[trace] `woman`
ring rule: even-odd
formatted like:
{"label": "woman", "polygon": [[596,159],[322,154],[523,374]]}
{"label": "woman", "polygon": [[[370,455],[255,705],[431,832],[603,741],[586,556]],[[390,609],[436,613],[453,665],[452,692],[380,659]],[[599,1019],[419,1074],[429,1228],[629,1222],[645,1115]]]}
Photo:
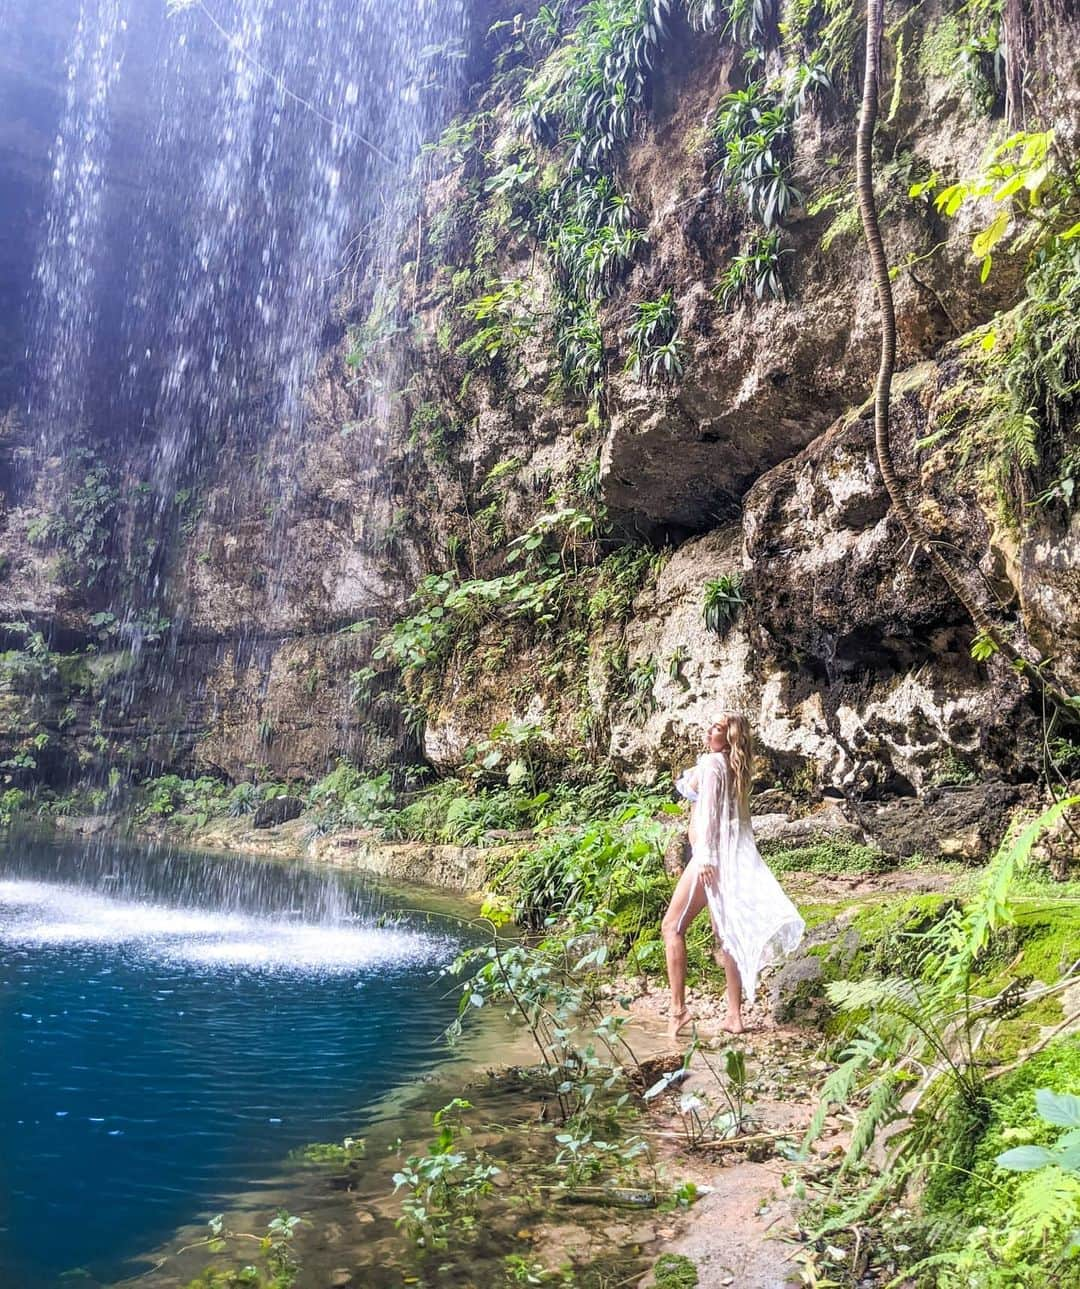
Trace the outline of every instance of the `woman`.
{"label": "woman", "polygon": [[717,946],[717,955],[725,970],[727,1006],[723,1029],[733,1034],[743,1032],[742,999],[753,1005],[759,969],[778,954],[792,951],[801,939],[806,925],[761,858],[754,843],[748,805],[752,771],[752,747],[749,723],[743,715],[725,712],[706,732],[706,752],[676,787],[694,802],[689,833],[692,858],[677,884],[663,926],[671,999],[669,1032],[672,1039],[691,1022],[685,1002],[686,929],[707,904]]}

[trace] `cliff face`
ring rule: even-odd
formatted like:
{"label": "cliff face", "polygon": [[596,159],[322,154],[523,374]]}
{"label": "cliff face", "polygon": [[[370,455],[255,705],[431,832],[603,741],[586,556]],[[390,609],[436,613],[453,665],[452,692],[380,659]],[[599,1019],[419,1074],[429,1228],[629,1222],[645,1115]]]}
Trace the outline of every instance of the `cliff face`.
{"label": "cliff face", "polygon": [[[496,491],[478,486],[491,468],[514,462],[496,489],[512,533],[524,531],[545,493],[570,498],[583,463],[595,462],[597,494],[616,530],[669,553],[660,571],[650,571],[623,624],[589,622],[574,674],[584,678],[578,699],[569,688],[566,638],[512,650],[513,666],[481,666],[472,647],[454,657],[431,692],[426,749],[446,769],[492,726],[512,716],[545,726],[568,759],[584,746],[612,756],[625,774],[646,777],[684,756],[712,712],[732,705],[752,712],[776,773],[811,765],[820,779],[868,796],[907,795],[987,776],[1026,778],[1037,758],[1029,695],[1001,661],[973,662],[970,617],[905,539],[889,507],[874,458],[872,424],[857,409],[869,395],[877,360],[877,311],[850,193],[858,55],[794,125],[791,170],[802,196],[783,221],[782,298],[717,300],[726,270],[756,233],[738,194],[716,182],[716,160],[701,130],[722,97],[746,81],[727,38],[675,27],[655,79],[647,122],[627,147],[618,172],[644,230],[633,264],[598,307],[606,377],[595,415],[572,397],[552,398],[560,377],[546,327],[565,285],[531,239],[508,237],[497,258],[500,289],[518,282],[540,320],[517,341],[517,358],[469,375],[431,343],[420,361],[427,391],[468,386],[447,412],[462,429],[452,460],[481,515]],[[1017,525],[984,470],[993,446],[949,446],[947,428],[978,417],[978,399],[957,389],[987,378],[964,368],[968,337],[1024,296],[1025,253],[1001,256],[984,283],[970,249],[992,203],[948,217],[907,191],[921,179],[970,175],[1006,131],[1000,115],[977,108],[946,52],[956,37],[956,11],[946,4],[907,17],[904,40],[892,46],[893,105],[879,136],[878,193],[895,280],[901,374],[894,390],[894,454],[932,532],[972,566],[1019,632],[1057,656],[1069,685],[1078,679],[1064,568],[1074,562],[1075,522],[1059,509],[1032,507],[1029,483]],[[636,306],[670,291],[681,345],[681,374],[650,382],[622,369]],[[1070,63],[1078,30],[1062,21],[1040,81],[1066,152],[1076,129],[1077,83]],[[702,617],[707,585],[743,582],[731,627],[710,631]],[[416,299],[428,338],[451,316],[435,267]],[[430,189],[430,222],[470,190],[468,160]],[[484,173],[496,176],[515,148],[496,105]],[[504,637],[489,626],[488,657]],[[777,54],[765,62],[780,77]]]}
{"label": "cliff face", "polygon": [[[172,642],[139,653],[123,687],[75,694],[68,743],[91,736],[85,698],[129,715],[96,734],[128,748],[131,763],[314,775],[342,753],[378,764],[422,750],[439,770],[451,770],[494,730],[516,721],[555,770],[576,773],[605,757],[631,778],[646,778],[684,758],[715,711],[736,706],[754,717],[773,780],[840,784],[858,798],[907,799],[983,778],[1025,781],[1038,763],[1036,715],[1028,691],[1000,658],[974,661],[969,615],[904,539],[880,480],[865,403],[877,364],[877,311],[850,190],[860,52],[858,7],[817,0],[767,15],[764,32],[694,27],[712,6],[657,5],[665,20],[612,142],[581,169],[570,154],[589,124],[560,120],[573,70],[593,49],[573,5],[555,26],[528,12],[492,24],[466,108],[416,170],[423,206],[391,273],[360,264],[330,331],[301,446],[268,438],[256,447],[261,469],[292,481],[279,511],[246,484],[251,457],[225,453],[204,478],[171,558]],[[978,366],[1009,348],[1030,262],[1021,212],[1011,221],[983,283],[971,241],[997,211],[991,199],[965,202],[952,217],[908,189],[973,175],[1007,133],[1000,63],[977,52],[1002,30],[970,31],[965,9],[946,1],[893,13],[886,58],[891,84],[878,141],[878,196],[895,284],[901,369],[894,392],[894,456],[927,524],[972,570],[1018,638],[1055,655],[1064,681],[1080,688],[1075,520],[1070,497],[1030,504],[1065,477],[1077,445],[1075,408],[1063,393],[1054,427],[1036,430],[1038,460],[998,461],[1007,448],[978,433],[995,374]],[[4,616],[29,603],[32,618],[73,645],[86,641],[94,597],[74,592],[24,532],[55,500],[40,481],[7,516]],[[1027,129],[1056,128],[1054,173],[1069,174],[1080,116],[1078,23],[1051,15],[1052,29],[1024,28]],[[723,158],[779,119],[776,169],[788,191],[772,219]],[[718,123],[737,89],[757,115],[742,128]],[[173,738],[169,755],[137,747],[148,726]]]}

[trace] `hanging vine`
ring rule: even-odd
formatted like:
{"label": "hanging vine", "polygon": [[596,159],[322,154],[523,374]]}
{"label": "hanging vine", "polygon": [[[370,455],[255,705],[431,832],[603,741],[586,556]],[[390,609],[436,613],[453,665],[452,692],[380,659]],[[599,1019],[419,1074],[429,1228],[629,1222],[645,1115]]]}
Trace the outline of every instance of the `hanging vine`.
{"label": "hanging vine", "polygon": [[896,470],[890,442],[890,393],[896,361],[896,317],[888,265],[875,201],[873,178],[873,145],[881,80],[881,52],[884,21],[884,0],[867,0],[866,51],[862,101],[856,143],[856,192],[859,211],[881,313],[881,351],[874,397],[875,449],[879,469],[891,503],[913,548],[922,551],[970,616],[987,656],[998,651],[1033,684],[1067,724],[1080,724],[1080,708],[1051,675],[1048,658],[1026,656],[1004,634],[999,624],[994,621],[954,561],[949,561],[924,527]]}

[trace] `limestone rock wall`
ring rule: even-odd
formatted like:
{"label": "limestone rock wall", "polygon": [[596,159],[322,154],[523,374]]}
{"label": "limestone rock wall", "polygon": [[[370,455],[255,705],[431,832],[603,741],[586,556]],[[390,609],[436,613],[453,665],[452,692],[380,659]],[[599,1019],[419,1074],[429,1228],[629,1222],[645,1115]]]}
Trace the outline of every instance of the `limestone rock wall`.
{"label": "limestone rock wall", "polygon": [[[579,774],[604,759],[630,780],[670,771],[695,752],[701,726],[723,707],[749,711],[760,733],[764,783],[837,784],[858,800],[908,800],[976,779],[1025,780],[1034,769],[1034,711],[1024,688],[1001,662],[974,663],[967,615],[904,541],[880,482],[865,408],[877,360],[877,318],[866,258],[849,214],[857,64],[796,124],[792,170],[805,197],[785,224],[784,298],[719,304],[718,277],[746,240],[746,218],[701,149],[702,121],[741,79],[739,57],[720,33],[696,33],[676,20],[617,174],[643,234],[635,260],[599,305],[604,389],[595,401],[565,389],[549,325],[558,287],[541,240],[520,229],[513,203],[486,226],[493,177],[522,150],[511,109],[516,72],[531,60],[512,19],[488,40],[463,120],[482,142],[436,153],[415,235],[401,250],[398,329],[371,342],[395,353],[393,388],[344,360],[375,315],[372,281],[359,274],[327,329],[325,364],[309,393],[309,436],[288,453],[275,436],[217,461],[167,562],[175,638],[167,703],[148,682],[113,739],[140,768],[210,768],[237,778],[262,765],[283,776],[318,774],[339,754],[379,764],[416,755],[416,735],[434,768],[450,773],[499,722],[524,720],[540,728],[552,767]],[[895,283],[901,355],[895,402],[897,459],[935,532],[971,556],[1030,641],[1059,655],[1065,674],[1080,685],[1076,518],[1044,517],[1017,535],[1002,527],[982,488],[914,447],[942,410],[955,359],[954,341],[1013,305],[1023,290],[1023,256],[1002,255],[985,285],[970,254],[971,219],[947,220],[907,195],[915,178],[964,175],[1004,128],[1000,117],[975,109],[956,71],[927,54],[957,6],[938,0],[912,15],[901,90],[879,133],[880,200]],[[623,545],[656,553],[626,614],[602,612],[533,632],[491,615],[422,687],[402,696],[394,669],[372,651],[425,573],[450,570],[459,581],[505,574],[507,549],[555,497],[603,510],[608,529],[582,557],[595,563]],[[70,646],[89,639],[94,597],[71,588],[24,532],[53,497],[44,478],[5,515],[0,611],[28,615]],[[470,330],[462,308],[484,281],[519,282],[535,314],[513,351],[485,364],[461,352]],[[684,366],[680,379],[645,383],[624,370],[634,305],[670,289],[678,314]],[[1055,122],[1062,140],[1077,137],[1076,22],[1062,19],[1053,44]],[[741,575],[747,603],[723,632],[706,628],[701,608],[707,581]],[[283,482],[277,508],[250,484],[255,464]],[[143,727],[173,732],[168,753],[142,750]],[[848,228],[823,247],[825,231],[846,210]],[[493,240],[481,275],[478,244],[487,229]],[[350,676],[371,670],[356,702]],[[131,549],[121,533],[113,556]]]}

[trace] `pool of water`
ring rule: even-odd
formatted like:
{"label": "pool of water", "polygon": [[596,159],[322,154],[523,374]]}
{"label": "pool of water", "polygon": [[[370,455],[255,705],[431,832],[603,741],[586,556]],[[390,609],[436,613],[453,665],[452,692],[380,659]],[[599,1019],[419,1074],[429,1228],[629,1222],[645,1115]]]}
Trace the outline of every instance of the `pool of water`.
{"label": "pool of water", "polygon": [[132,1259],[185,1222],[204,1220],[241,1192],[250,1197],[277,1177],[289,1152],[312,1141],[336,1141],[363,1128],[380,1096],[441,1059],[440,1034],[456,1012],[455,993],[439,972],[460,947],[456,924],[403,908],[404,900],[366,883],[305,867],[103,845],[71,847],[12,842],[0,851],[0,1285],[29,1289],[108,1282],[141,1269]]}

